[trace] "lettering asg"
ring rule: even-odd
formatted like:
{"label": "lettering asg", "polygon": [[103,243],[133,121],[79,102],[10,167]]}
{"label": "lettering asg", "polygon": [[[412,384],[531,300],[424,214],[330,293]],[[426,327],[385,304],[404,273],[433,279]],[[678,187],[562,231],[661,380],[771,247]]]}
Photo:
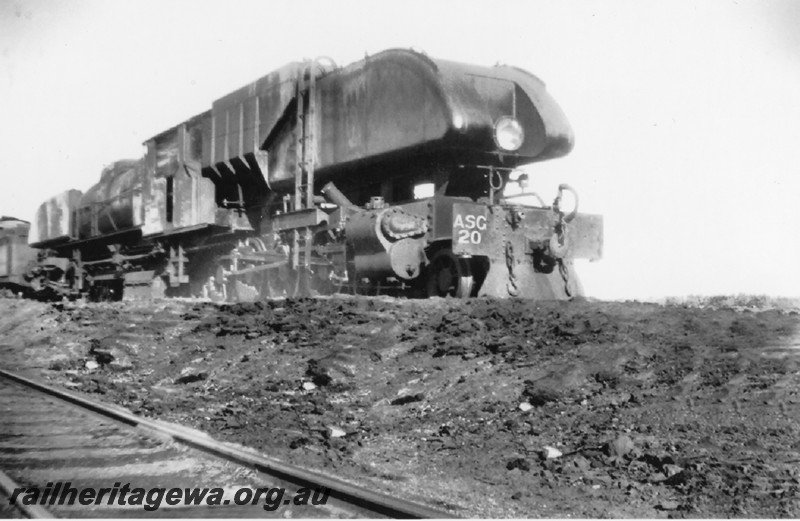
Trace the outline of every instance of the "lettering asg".
{"label": "lettering asg", "polygon": [[486,215],[481,215],[465,214],[467,215],[456,214],[454,217],[453,228],[458,244],[480,244],[482,241],[482,232],[486,230],[488,226],[488,221]]}

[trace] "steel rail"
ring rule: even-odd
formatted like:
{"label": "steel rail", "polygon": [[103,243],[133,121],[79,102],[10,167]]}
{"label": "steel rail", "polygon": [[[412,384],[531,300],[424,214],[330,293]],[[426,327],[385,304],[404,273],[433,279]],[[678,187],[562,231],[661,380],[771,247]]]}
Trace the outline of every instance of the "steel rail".
{"label": "steel rail", "polygon": [[[15,502],[13,506],[22,512],[26,517],[34,519],[53,519],[55,516],[43,507],[38,505],[27,505],[20,502]],[[11,498],[15,490],[20,489],[19,484],[6,474],[0,470],[0,490],[6,495]]]}
{"label": "steel rail", "polygon": [[335,477],[289,465],[261,454],[227,444],[198,431],[193,431],[155,420],[151,420],[139,417],[124,409],[88,399],[71,392],[53,387],[5,370],[0,369],[0,376],[15,382],[125,424],[146,429],[171,437],[173,440],[302,487],[321,488],[329,488],[331,497],[350,504],[367,513],[393,518],[412,519],[452,518],[456,516],[444,511],[370,490],[344,481]]}

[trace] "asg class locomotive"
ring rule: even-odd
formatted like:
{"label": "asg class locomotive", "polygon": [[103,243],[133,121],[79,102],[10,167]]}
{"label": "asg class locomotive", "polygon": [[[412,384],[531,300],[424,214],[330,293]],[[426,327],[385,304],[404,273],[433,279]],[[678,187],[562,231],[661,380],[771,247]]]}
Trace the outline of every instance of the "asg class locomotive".
{"label": "asg class locomotive", "polygon": [[[210,109],[147,140],[144,158],[117,161],[104,169],[99,182],[84,193],[73,189],[46,200],[37,210],[27,240],[39,252],[25,277],[36,291],[107,298],[183,295],[232,300],[338,292],[431,296],[566,299],[583,293],[572,262],[577,258],[598,259],[602,253],[602,217],[577,213],[577,197],[569,186],[561,185],[551,204],[524,190],[529,178],[519,167],[564,156],[573,148],[574,136],[566,117],[537,76],[511,66],[484,67],[435,59],[410,50],[388,50],[341,68],[324,58],[291,63],[213,102]],[[511,184],[523,193],[509,196]]]}

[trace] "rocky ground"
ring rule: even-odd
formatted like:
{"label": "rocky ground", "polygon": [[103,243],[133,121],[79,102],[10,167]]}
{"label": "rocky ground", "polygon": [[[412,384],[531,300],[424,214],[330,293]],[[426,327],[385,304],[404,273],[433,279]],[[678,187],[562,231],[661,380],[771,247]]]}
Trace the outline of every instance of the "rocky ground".
{"label": "rocky ground", "polygon": [[327,471],[378,490],[426,502],[464,517],[800,517],[800,308],[795,303],[755,299],[700,299],[653,304],[580,301],[571,303],[436,299],[428,301],[342,297],[230,305],[177,301],[101,304],[48,304],[12,299],[0,300],[0,365],[127,407],[138,414],[188,424],[221,438],[254,447],[285,461]]}

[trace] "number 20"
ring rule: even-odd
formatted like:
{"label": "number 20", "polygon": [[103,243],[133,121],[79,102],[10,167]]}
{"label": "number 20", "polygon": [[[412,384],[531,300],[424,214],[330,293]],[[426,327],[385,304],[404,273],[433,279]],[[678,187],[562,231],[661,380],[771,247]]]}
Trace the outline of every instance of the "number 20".
{"label": "number 20", "polygon": [[463,229],[458,231],[458,244],[477,244],[481,243],[482,237],[480,231],[474,230],[470,231],[470,230]]}

